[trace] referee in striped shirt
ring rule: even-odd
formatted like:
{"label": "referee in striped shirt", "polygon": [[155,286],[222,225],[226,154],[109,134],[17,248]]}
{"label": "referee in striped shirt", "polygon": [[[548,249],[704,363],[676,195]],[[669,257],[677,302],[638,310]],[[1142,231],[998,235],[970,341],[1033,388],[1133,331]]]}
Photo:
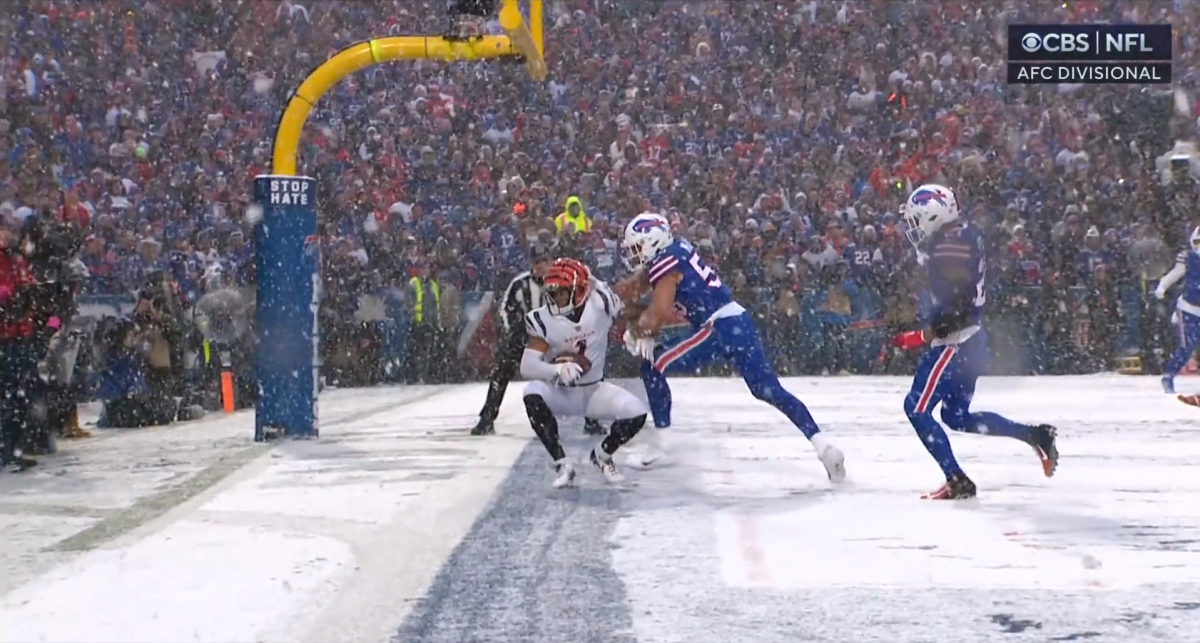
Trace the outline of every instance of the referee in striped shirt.
{"label": "referee in striped shirt", "polygon": [[[518,374],[521,359],[528,339],[525,329],[524,317],[527,313],[544,305],[542,279],[552,259],[550,252],[544,245],[536,244],[530,250],[530,269],[516,276],[506,288],[500,303],[501,309],[500,320],[503,331],[494,365],[489,377],[489,387],[486,400],[477,425],[471,430],[471,435],[481,436],[494,434],[494,424],[509,382]],[[590,434],[601,434],[604,430],[596,420],[587,419],[584,430]]]}

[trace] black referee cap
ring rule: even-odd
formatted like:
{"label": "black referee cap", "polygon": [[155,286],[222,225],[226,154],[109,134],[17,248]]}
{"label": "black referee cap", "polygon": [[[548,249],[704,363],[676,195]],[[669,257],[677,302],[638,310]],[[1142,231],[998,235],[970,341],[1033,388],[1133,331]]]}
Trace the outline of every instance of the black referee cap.
{"label": "black referee cap", "polygon": [[529,256],[531,264],[532,263],[551,260],[551,255],[548,248],[543,244],[538,243],[531,246]]}

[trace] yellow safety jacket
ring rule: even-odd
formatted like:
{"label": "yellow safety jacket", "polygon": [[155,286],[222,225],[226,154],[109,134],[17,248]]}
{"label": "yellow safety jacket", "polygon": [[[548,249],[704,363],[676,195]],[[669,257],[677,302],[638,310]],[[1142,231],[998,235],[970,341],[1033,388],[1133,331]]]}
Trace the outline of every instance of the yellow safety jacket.
{"label": "yellow safety jacket", "polygon": [[[423,310],[424,298],[424,289],[420,277],[412,277],[409,283],[414,287],[415,293],[415,304],[413,308],[414,321],[421,324],[424,320]],[[440,289],[436,280],[429,280],[434,297],[434,304],[440,311]]]}
{"label": "yellow safety jacket", "polygon": [[[592,221],[586,214],[583,208],[581,200],[576,196],[571,196],[566,200],[564,211],[555,217],[554,221],[557,233],[561,233],[568,222],[573,224],[576,232],[581,233],[589,232],[592,226]],[[579,205],[579,214],[575,216],[570,215],[568,210],[571,205]]]}

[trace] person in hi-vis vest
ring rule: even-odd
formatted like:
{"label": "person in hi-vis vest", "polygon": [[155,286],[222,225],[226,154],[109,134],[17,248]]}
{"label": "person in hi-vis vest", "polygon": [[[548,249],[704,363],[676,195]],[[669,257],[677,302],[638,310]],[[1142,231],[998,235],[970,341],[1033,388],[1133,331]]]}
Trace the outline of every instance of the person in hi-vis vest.
{"label": "person in hi-vis vest", "polygon": [[417,265],[417,275],[410,279],[408,290],[411,316],[408,346],[408,366],[406,376],[407,383],[441,383],[444,372],[443,364],[447,358],[441,315],[441,286],[432,276],[430,266],[426,261]]}
{"label": "person in hi-vis vest", "polygon": [[576,233],[585,233],[590,231],[592,227],[592,221],[587,215],[579,198],[573,195],[566,199],[564,211],[554,218],[556,233],[561,234],[572,228]]}

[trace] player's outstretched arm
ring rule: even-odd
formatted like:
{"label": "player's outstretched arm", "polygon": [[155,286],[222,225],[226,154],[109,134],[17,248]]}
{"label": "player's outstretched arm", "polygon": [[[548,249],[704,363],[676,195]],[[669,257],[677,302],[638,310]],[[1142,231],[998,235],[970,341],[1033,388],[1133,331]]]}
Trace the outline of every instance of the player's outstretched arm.
{"label": "player's outstretched arm", "polygon": [[620,308],[619,317],[626,322],[632,321],[639,317],[647,307],[641,300],[650,289],[643,270],[639,269],[630,275],[609,286],[611,290],[620,301]]}
{"label": "player's outstretched arm", "polygon": [[654,336],[661,330],[662,326],[668,323],[674,317],[676,291],[682,276],[677,272],[673,272],[658,279],[653,288],[649,307],[639,316],[637,325],[639,333],[643,336]]}
{"label": "player's outstretched arm", "polygon": [[627,322],[637,319],[647,310],[648,306],[640,303],[624,305],[620,313],[620,318]]}
{"label": "player's outstretched arm", "polygon": [[1155,294],[1158,299],[1163,299],[1167,291],[1186,274],[1186,264],[1183,262],[1177,262],[1170,272],[1163,276],[1156,289]]}
{"label": "player's outstretched arm", "polygon": [[649,290],[649,284],[643,270],[639,269],[630,275],[618,281],[610,286],[612,290],[621,300],[626,306],[637,304]]}

